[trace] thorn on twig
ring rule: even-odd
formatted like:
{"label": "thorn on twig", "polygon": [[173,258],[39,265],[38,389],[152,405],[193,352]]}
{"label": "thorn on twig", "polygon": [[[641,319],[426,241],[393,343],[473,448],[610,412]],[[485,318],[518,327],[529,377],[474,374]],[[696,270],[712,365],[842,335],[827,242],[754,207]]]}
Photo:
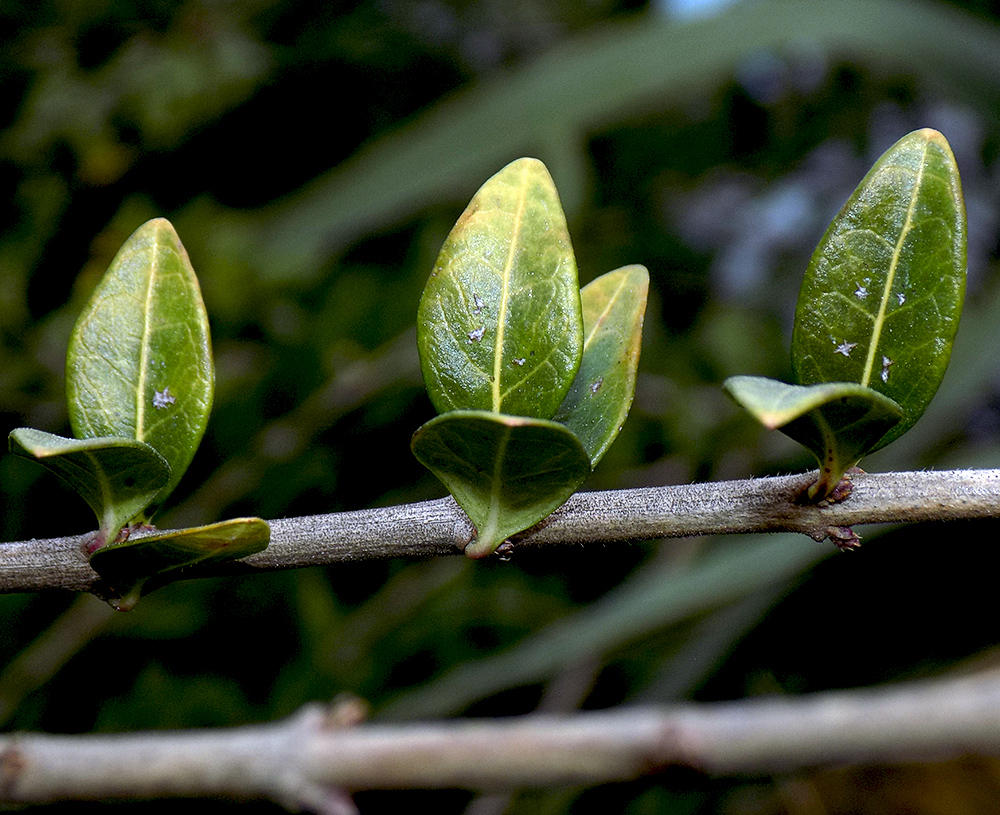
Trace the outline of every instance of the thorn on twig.
{"label": "thorn on twig", "polygon": [[321,724],[322,729],[336,729],[358,726],[368,718],[371,708],[364,699],[349,693],[337,695],[328,708]]}
{"label": "thorn on twig", "polygon": [[512,560],[514,549],[513,543],[509,540],[506,540],[498,546],[495,553],[501,562],[508,562]]}
{"label": "thorn on twig", "polygon": [[853,551],[859,549],[861,545],[860,538],[851,527],[841,526],[831,526],[826,528],[826,536],[842,551]]}

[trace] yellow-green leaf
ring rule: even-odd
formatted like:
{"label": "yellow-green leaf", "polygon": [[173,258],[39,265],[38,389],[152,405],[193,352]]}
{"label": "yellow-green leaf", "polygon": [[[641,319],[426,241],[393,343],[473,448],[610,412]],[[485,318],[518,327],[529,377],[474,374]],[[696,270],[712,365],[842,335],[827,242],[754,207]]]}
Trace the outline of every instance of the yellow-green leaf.
{"label": "yellow-green leaf", "polygon": [[644,266],[632,265],[608,273],[596,279],[581,290],[581,297],[584,327],[584,341],[581,365],[569,392],[553,418],[567,426],[580,440],[591,459],[591,466],[595,466],[618,434],[627,416],[633,400],[640,349],[643,320],[648,291],[649,275]]}
{"label": "yellow-green leaf", "polygon": [[483,185],[449,234],[425,288],[418,310],[417,333],[422,372],[431,399],[439,413],[465,408],[550,419],[570,387],[581,361],[582,323],[576,264],[559,198],[549,173],[539,160],[523,158],[507,166]]}
{"label": "yellow-green leaf", "polygon": [[133,536],[125,542],[108,544],[94,552],[89,563],[102,578],[108,601],[119,610],[130,610],[146,590],[189,575],[188,570],[200,565],[236,560],[264,550],[270,539],[270,526],[260,518],[239,518],[199,527],[150,535]]}
{"label": "yellow-green leaf", "polygon": [[162,502],[186,470],[204,433],[212,403],[214,377],[207,316],[195,275],[186,252],[169,221],[157,218],[142,225],[123,245],[75,325],[67,353],[67,392],[69,412],[74,434],[81,439],[108,437],[131,438],[151,445],[170,465],[170,478],[155,501]]}

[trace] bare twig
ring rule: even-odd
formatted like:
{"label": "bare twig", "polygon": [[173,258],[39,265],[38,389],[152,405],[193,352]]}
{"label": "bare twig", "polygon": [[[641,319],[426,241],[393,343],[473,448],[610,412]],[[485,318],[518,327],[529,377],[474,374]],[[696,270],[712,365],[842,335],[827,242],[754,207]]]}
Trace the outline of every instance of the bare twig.
{"label": "bare twig", "polygon": [[[958,470],[855,475],[852,496],[841,503],[817,506],[804,501],[801,496],[816,475],[806,474],[747,480],[576,494],[543,522],[514,540],[517,546],[611,543],[712,534],[794,531],[822,540],[830,530],[859,524],[954,520],[1000,516],[1000,470]],[[202,568],[190,576],[207,576],[304,567],[344,561],[459,554],[473,536],[473,526],[451,498],[421,503],[271,521],[271,545],[264,551],[236,563]],[[0,592],[52,589],[95,591],[99,582],[81,548],[81,536],[0,544]]]}
{"label": "bare twig", "polygon": [[71,736],[20,734],[0,738],[0,803],[170,796],[261,798],[327,811],[327,802],[341,800],[337,790],[454,787],[489,790],[628,780],[676,766],[690,767],[710,775],[759,774],[839,763],[894,762],[945,758],[970,753],[1000,756],[1000,679],[990,675],[907,684],[888,688],[665,707],[633,708],[563,715],[541,714],[502,720],[470,720],[420,724],[372,724],[345,728],[341,716],[315,704],[277,723],[219,730]]}

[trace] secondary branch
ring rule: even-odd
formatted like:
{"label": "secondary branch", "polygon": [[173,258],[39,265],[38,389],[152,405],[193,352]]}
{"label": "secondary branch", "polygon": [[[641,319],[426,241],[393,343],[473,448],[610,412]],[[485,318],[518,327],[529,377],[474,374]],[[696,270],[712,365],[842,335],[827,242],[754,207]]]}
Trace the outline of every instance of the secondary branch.
{"label": "secondary branch", "polygon": [[717,703],[622,709],[562,715],[540,714],[500,720],[471,720],[414,724],[380,723],[351,726],[354,717],[315,704],[277,723],[218,730],[63,736],[25,733],[0,737],[0,803],[30,803],[90,799],[221,796],[273,799],[293,808],[344,812],[343,789],[436,788],[503,789],[630,780],[678,765],[714,776],[772,773],[832,764],[939,759],[966,754],[1000,755],[1000,684],[994,675],[980,677],[938,680],[872,690],[830,692],[797,697],[772,697]]}

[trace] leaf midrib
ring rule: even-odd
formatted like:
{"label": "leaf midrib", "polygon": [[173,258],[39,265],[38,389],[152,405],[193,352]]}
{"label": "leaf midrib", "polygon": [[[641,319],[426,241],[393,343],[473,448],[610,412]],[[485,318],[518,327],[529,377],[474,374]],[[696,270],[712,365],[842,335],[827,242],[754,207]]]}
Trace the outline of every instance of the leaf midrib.
{"label": "leaf midrib", "polygon": [[501,380],[503,347],[507,312],[510,294],[510,279],[520,233],[523,222],[523,214],[527,197],[527,181],[525,177],[527,169],[522,172],[519,198],[514,220],[507,258],[501,274],[502,284],[494,353],[494,362],[492,388],[492,406],[494,412],[500,412],[502,405]]}
{"label": "leaf midrib", "polygon": [[869,346],[865,367],[860,384],[867,387],[871,381],[873,371],[881,334],[885,321],[885,317],[903,245],[912,225],[915,208],[919,196],[926,165],[926,156],[930,146],[930,142],[926,142],[923,157],[919,164],[917,175],[907,212],[906,218],[895,246],[883,290],[879,310],[874,322],[872,336]]}
{"label": "leaf midrib", "polygon": [[141,342],[137,389],[136,396],[136,438],[141,441],[145,441],[145,419],[147,383],[149,368],[149,353],[151,329],[150,315],[152,311],[152,302],[155,285],[155,279],[159,269],[160,247],[159,231],[157,231],[152,240],[152,255],[149,265],[149,272],[146,279],[147,285],[143,313],[143,328]]}

